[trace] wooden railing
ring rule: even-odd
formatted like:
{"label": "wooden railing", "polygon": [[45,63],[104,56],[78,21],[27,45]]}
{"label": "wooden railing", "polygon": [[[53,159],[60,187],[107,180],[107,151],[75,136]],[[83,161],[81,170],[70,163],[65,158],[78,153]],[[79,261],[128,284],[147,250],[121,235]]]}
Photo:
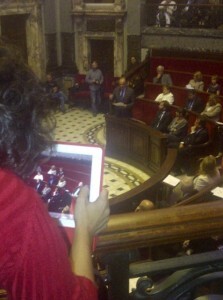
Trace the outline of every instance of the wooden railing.
{"label": "wooden railing", "polygon": [[137,213],[129,213],[118,215],[112,215],[109,220],[108,227],[99,237],[96,250],[98,252],[107,252],[134,249],[141,247],[148,246],[162,245],[182,241],[185,239],[193,239],[207,237],[214,235],[222,234],[223,222],[223,202],[220,200],[206,203],[191,205],[180,207],[172,207]]}
{"label": "wooden railing", "polygon": [[107,142],[106,147],[106,155],[123,161],[129,163],[146,172],[152,176],[148,180],[128,192],[113,198],[110,201],[111,213],[117,213],[134,211],[138,204],[142,199],[149,198],[155,200],[155,195],[159,184],[169,173],[175,162],[177,153],[176,149],[167,149],[166,136],[146,125],[136,121],[128,119],[117,118],[113,116],[106,116],[106,138]]}
{"label": "wooden railing", "polygon": [[[107,267],[109,282],[109,299],[128,299],[129,277],[129,266],[131,261],[130,256],[131,250],[137,249],[143,247],[147,247],[160,246],[183,241],[187,239],[196,239],[208,237],[221,234],[223,226],[223,201],[216,201],[214,202],[182,207],[174,207],[138,213],[130,213],[111,216],[107,228],[98,238],[97,246],[95,254],[102,260]],[[137,275],[140,276],[139,272]]]}

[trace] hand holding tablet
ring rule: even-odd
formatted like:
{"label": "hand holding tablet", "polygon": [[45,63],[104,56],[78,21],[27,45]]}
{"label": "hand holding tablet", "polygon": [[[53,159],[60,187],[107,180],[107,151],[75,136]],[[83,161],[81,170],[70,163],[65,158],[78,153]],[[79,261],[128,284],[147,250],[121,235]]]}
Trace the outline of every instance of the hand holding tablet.
{"label": "hand holding tablet", "polygon": [[74,216],[76,227],[86,228],[91,236],[97,235],[101,231],[106,227],[108,221],[109,215],[110,209],[109,211],[108,192],[103,189],[99,196],[95,202],[91,203],[88,201],[89,193],[89,188],[85,185],[81,190],[76,202]]}
{"label": "hand holding tablet", "polygon": [[[71,169],[75,169],[74,161],[79,161],[86,162],[86,165],[89,166],[88,171],[89,174],[84,174],[87,179],[83,184],[88,186],[90,190],[86,191],[86,186],[83,191],[82,198],[85,197],[90,202],[94,202],[99,196],[99,202],[101,201],[99,195],[101,190],[103,170],[103,166],[104,152],[102,148],[98,146],[90,145],[86,145],[67,143],[55,143],[55,144],[52,150],[45,151],[43,154],[45,156],[50,156],[51,160],[57,160],[62,162],[65,159]],[[50,215],[57,220],[60,225],[66,227],[75,227],[73,216],[72,214],[63,214],[53,211],[49,211]],[[79,181],[83,179],[80,178],[74,178]],[[66,170],[64,170],[65,176],[66,178]]]}

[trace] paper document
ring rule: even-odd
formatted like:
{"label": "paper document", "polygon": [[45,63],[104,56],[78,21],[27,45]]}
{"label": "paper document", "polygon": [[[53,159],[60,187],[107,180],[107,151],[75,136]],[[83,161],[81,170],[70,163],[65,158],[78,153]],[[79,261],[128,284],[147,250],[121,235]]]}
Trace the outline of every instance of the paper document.
{"label": "paper document", "polygon": [[174,187],[180,182],[180,179],[176,177],[172,176],[174,175],[169,175],[162,181],[165,183],[170,185]]}
{"label": "paper document", "polygon": [[212,190],[210,191],[214,194],[213,195],[218,197],[223,198],[223,187],[217,187]]}

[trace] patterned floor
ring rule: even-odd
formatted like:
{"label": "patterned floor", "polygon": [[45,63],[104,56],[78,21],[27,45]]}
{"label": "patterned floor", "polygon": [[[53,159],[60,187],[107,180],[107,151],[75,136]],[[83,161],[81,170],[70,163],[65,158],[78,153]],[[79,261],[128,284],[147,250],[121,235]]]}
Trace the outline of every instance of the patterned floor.
{"label": "patterned floor", "polygon": [[[97,117],[93,117],[90,111],[77,108],[73,108],[68,110],[65,115],[59,112],[56,114],[57,122],[57,126],[55,134],[55,140],[59,141],[80,143],[89,144],[98,144],[104,146],[106,145],[105,136],[105,123],[103,114],[98,114]],[[145,173],[137,169],[132,166],[117,160],[115,160],[109,157],[105,157],[104,170],[104,175],[103,186],[109,190],[109,197],[111,198],[117,195],[119,195],[137,186],[149,178],[148,174]]]}

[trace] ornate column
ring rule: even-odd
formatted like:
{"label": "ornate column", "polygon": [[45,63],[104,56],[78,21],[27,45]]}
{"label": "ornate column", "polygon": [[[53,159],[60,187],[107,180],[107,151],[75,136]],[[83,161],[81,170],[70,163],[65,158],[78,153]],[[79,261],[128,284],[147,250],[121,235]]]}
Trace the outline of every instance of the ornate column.
{"label": "ornate column", "polygon": [[45,51],[44,44],[45,46],[44,39],[43,29],[42,22],[42,13],[41,8],[42,8],[40,3],[34,3],[30,12],[28,16],[26,24],[27,42],[28,63],[35,73],[39,78],[43,78],[45,75],[45,54],[44,56]]}

